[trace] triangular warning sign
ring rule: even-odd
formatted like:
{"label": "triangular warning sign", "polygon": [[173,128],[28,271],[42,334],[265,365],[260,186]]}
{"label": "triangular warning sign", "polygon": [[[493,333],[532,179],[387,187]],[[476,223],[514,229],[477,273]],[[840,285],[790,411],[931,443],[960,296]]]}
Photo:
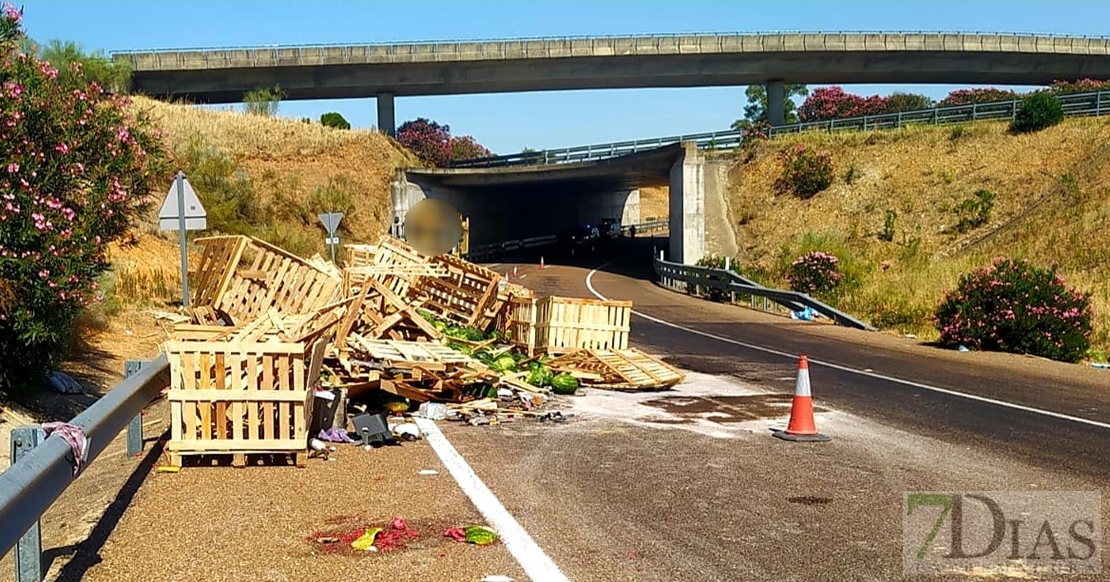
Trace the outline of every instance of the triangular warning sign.
{"label": "triangular warning sign", "polygon": [[[186,178],[182,177],[185,208],[185,230],[206,230],[206,211],[200,201],[192,187]],[[165,200],[159,211],[160,228],[164,230],[177,230],[180,224],[179,215],[178,187],[176,178],[170,187]]]}

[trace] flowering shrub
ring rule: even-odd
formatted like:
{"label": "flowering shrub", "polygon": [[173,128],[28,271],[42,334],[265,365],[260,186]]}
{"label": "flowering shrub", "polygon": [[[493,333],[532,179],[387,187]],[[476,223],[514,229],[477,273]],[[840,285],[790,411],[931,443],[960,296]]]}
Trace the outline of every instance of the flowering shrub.
{"label": "flowering shrub", "polygon": [[403,146],[411,150],[423,161],[434,166],[442,166],[453,160],[459,160],[490,156],[491,152],[479,144],[471,136],[455,137],[451,136],[449,125],[442,125],[424,118],[418,118],[401,125],[397,131],[397,140]]}
{"label": "flowering shrub", "polygon": [[927,109],[933,106],[932,100],[924,95],[897,93],[887,96],[873,95],[866,97],[846,92],[839,85],[815,89],[798,110],[799,118],[804,122],[812,122],[854,117],[880,115],[908,111]]}
{"label": "flowering shrub", "polygon": [[1062,106],[1054,94],[1046,91],[1037,91],[1024,98],[1010,125],[1011,131],[1018,133],[1026,133],[1038,131],[1058,124],[1064,120],[1064,112]]}
{"label": "flowering shrub", "polygon": [[948,107],[1022,99],[1022,94],[1010,90],[1006,90],[994,88],[979,88],[975,89],[963,89],[952,91],[936,105],[939,107]]}
{"label": "flowering shrub", "polygon": [[976,349],[1030,354],[1068,362],[1079,361],[1087,351],[1092,330],[1092,313],[1089,293],[1081,293],[1067,287],[1062,277],[1053,270],[1037,268],[1024,261],[1001,258],[992,264],[962,276],[956,289],[941,302],[935,314],[935,324],[940,333],[940,344],[948,346],[964,345]]}
{"label": "flowering shrub", "polygon": [[1050,88],[1051,92],[1058,95],[1064,94],[1081,93],[1089,93],[1106,90],[1110,89],[1110,81],[1105,80],[1085,79],[1081,79],[1074,81],[1057,81],[1052,84]]}
{"label": "flowering shrub", "polygon": [[797,145],[780,153],[780,157],[782,164],[782,172],[775,184],[775,189],[781,193],[790,192],[803,199],[810,198],[831,185],[834,178],[834,170],[830,153],[826,151],[814,151],[802,145]]}
{"label": "flowering shrub", "polygon": [[740,146],[742,148],[748,147],[759,141],[767,140],[770,136],[771,127],[769,123],[765,121],[758,121],[746,125],[740,129],[741,133]]}
{"label": "flowering shrub", "polygon": [[155,133],[148,131],[145,120],[128,117],[123,99],[107,95],[97,83],[64,82],[49,63],[20,51],[22,13],[6,3],[0,14],[0,391],[28,388],[65,353],[75,316],[87,305],[100,299],[95,279],[108,268],[106,245],[125,236],[132,218],[148,207],[156,173],[162,169],[163,156]]}
{"label": "flowering shrub", "polygon": [[828,293],[837,287],[841,281],[842,277],[838,270],[839,259],[834,255],[820,251],[811,251],[794,260],[791,264],[786,276],[792,290],[813,295]]}

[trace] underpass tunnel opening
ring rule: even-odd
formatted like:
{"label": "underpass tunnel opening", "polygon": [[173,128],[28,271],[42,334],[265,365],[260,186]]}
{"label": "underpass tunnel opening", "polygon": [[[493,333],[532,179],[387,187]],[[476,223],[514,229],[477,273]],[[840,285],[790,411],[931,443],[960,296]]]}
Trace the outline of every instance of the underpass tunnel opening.
{"label": "underpass tunnel opening", "polygon": [[473,247],[507,241],[552,236],[564,236],[585,225],[597,225],[604,219],[614,219],[624,225],[641,223],[641,190],[613,181],[598,181],[593,183],[570,182],[543,182],[506,186],[451,188],[437,187],[426,183],[419,186],[425,197],[436,198],[446,201],[469,220],[469,245]]}

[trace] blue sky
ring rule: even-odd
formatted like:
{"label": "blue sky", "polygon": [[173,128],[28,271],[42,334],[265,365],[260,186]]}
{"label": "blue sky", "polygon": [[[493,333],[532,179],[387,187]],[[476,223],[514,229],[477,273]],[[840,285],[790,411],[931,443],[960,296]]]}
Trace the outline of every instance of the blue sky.
{"label": "blue sky", "polygon": [[[380,1],[238,0],[177,2],[164,0],[24,0],[27,33],[39,42],[57,39],[76,41],[88,49],[112,50],[496,38],[543,36],[699,32],[752,32],[782,30],[920,30],[1063,33],[1085,35],[1110,35],[1110,1],[913,1],[909,0],[863,1],[686,0],[623,2],[598,0],[443,2],[410,0]],[[448,124],[456,135],[470,134],[499,154],[527,148],[540,149],[726,129],[742,112],[744,87],[727,88],[579,91],[489,95],[397,98],[397,123],[420,116]],[[355,127],[369,127],[376,122],[374,100],[283,102],[279,115],[317,118],[325,111],[340,111]],[[942,98],[953,86],[846,86],[849,91],[866,94],[911,91]]]}

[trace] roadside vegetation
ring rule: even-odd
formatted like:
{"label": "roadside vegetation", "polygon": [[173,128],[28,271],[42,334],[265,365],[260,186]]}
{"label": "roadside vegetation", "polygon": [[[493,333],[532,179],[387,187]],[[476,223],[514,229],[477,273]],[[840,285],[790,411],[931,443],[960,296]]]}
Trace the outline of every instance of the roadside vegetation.
{"label": "roadside vegetation", "polygon": [[[799,264],[812,271],[820,267],[836,284],[808,285],[813,294],[883,329],[971,349],[1018,351],[1071,362],[1084,357],[1103,361],[1110,350],[1110,279],[1104,269],[1110,258],[1110,125],[1102,118],[1059,119],[1050,91],[1025,96],[1016,122],[985,122],[953,126],[923,126],[871,132],[816,132],[751,141],[737,152],[730,173],[729,207],[741,252],[732,262],[744,275],[775,287],[797,288]],[[966,320],[1004,300],[1014,302],[1015,319],[989,323],[987,336],[951,324],[956,312]],[[1019,296],[991,296],[971,273],[1016,264],[1005,285],[998,281],[986,289],[1015,291]],[[820,266],[813,258],[816,252],[836,258]],[[1049,281],[1060,288],[1045,296],[1041,281]],[[957,91],[952,99],[988,98]],[[826,162],[816,163],[817,154],[828,156]]]}

